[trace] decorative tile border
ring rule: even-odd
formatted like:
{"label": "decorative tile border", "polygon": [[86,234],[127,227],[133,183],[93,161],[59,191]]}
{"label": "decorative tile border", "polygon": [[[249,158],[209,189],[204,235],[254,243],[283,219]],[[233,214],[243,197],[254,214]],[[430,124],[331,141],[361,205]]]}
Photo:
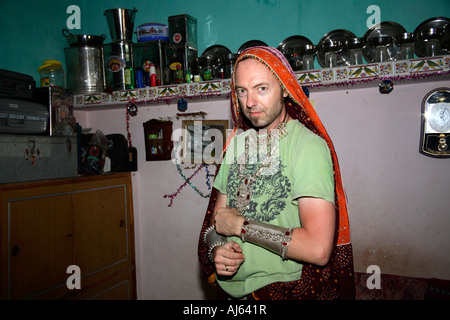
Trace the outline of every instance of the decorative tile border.
{"label": "decorative tile border", "polygon": [[305,84],[305,85],[313,83],[318,83],[322,82],[322,72],[320,71],[312,70],[314,71],[301,72],[297,73],[297,82],[298,80],[300,84]]}
{"label": "decorative tile border", "polygon": [[173,85],[171,86],[163,86],[158,88],[157,91],[157,97],[174,97],[178,96],[178,87],[177,85]]}
{"label": "decorative tile border", "polygon": [[410,65],[410,73],[425,73],[439,71],[443,71],[444,69],[444,61],[443,57],[438,57],[440,58],[419,59],[411,60],[409,61]]}
{"label": "decorative tile border", "polygon": [[[381,63],[366,64],[354,66],[346,66],[334,68],[303,71],[296,72],[296,76],[299,83],[305,86],[313,87],[338,85],[361,82],[373,81],[379,79],[394,78],[394,79],[425,76],[446,73],[450,73],[450,55],[446,55],[438,57],[404,60]],[[125,101],[134,100],[138,102],[168,101],[182,97],[191,98],[219,95],[229,95],[231,88],[231,79],[225,79],[223,80],[217,80],[201,82],[186,83],[178,85],[170,85],[155,87],[149,87],[137,89],[116,91],[111,94],[103,93],[94,93],[74,96],[74,107],[85,107],[101,105],[105,105],[124,104]]]}
{"label": "decorative tile border", "polygon": [[349,76],[348,80],[352,80],[365,79],[378,77],[379,67],[377,64],[373,65],[367,64],[369,65],[363,65],[353,66],[349,67],[350,71],[349,72]]}
{"label": "decorative tile border", "polygon": [[199,88],[198,92],[201,94],[220,93],[222,92],[222,86],[221,81],[217,81],[213,82],[207,82],[198,84]]}

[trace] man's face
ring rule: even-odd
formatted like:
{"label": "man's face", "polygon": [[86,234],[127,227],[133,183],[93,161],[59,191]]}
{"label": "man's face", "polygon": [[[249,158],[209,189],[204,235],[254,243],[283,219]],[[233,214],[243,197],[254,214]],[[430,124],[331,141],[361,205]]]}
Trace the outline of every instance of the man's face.
{"label": "man's face", "polygon": [[269,131],[275,127],[283,120],[285,115],[284,106],[284,99],[285,95],[275,77],[267,67],[257,60],[249,58],[240,62],[237,67],[236,74],[235,88],[241,109],[244,115],[252,124],[256,129],[266,129]]}

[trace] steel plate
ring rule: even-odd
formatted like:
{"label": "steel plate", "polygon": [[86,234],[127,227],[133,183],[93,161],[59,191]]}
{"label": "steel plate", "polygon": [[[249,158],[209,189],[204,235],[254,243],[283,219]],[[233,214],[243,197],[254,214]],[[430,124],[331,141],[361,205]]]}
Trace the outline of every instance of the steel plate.
{"label": "steel plate", "polygon": [[421,31],[427,31],[433,28],[443,28],[443,35],[439,41],[444,54],[448,54],[450,50],[450,19],[445,17],[434,17],[436,18],[431,18],[423,22],[415,29],[414,33],[416,34],[417,38],[414,45],[415,49],[415,54],[419,57],[425,57],[425,46],[426,42],[419,37]]}
{"label": "steel plate", "polygon": [[268,46],[265,42],[258,40],[251,40],[246,42],[238,49],[237,53],[239,54],[246,49],[251,47],[260,46]]}
{"label": "steel plate", "polygon": [[231,53],[232,53],[228,48],[222,45],[214,45],[209,47],[202,53],[201,57],[213,57],[217,58],[221,61],[222,61],[226,60],[226,56]]}
{"label": "steel plate", "polygon": [[[367,40],[371,38],[384,37],[392,37],[392,41],[390,43],[387,47],[388,53],[390,60],[396,60],[400,58],[401,48],[394,40],[396,37],[401,35],[407,32],[404,27],[399,24],[395,22],[390,21],[386,21],[375,25],[366,31],[366,32],[363,38]],[[368,43],[363,50],[364,59],[370,63],[372,63],[375,55],[375,47]]]}
{"label": "steel plate", "polygon": [[[318,46],[317,59],[319,63],[322,67],[325,67],[325,53],[324,47],[328,46],[333,43],[337,43],[342,42],[340,43],[344,44],[351,41],[355,38],[357,38],[353,33],[347,30],[343,29],[338,29],[330,32],[324,35],[319,42]],[[337,58],[337,66],[343,66],[350,65],[349,53],[345,45],[343,45],[343,49],[339,51]]]}

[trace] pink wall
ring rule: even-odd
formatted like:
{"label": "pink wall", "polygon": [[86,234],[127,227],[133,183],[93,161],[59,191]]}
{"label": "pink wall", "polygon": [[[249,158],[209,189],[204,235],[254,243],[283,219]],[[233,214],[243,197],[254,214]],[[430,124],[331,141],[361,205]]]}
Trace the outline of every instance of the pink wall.
{"label": "pink wall", "polygon": [[[335,144],[349,201],[350,221],[356,271],[366,272],[368,265],[378,265],[383,273],[411,276],[450,279],[450,234],[447,229],[450,224],[450,160],[429,158],[419,154],[421,103],[423,97],[432,89],[444,86],[450,87],[450,80],[441,80],[431,82],[412,81],[407,84],[395,84],[394,91],[387,95],[380,94],[376,85],[364,88],[353,86],[343,89],[313,89],[310,97]],[[197,240],[208,200],[201,197],[190,187],[185,187],[175,199],[172,207],[168,207],[169,201],[163,195],[174,193],[184,182],[171,161],[145,162],[145,156],[142,123],[152,118],[170,118],[174,123],[174,129],[181,127],[181,120],[175,118],[177,112],[176,100],[169,105],[163,102],[139,105],[138,115],[130,120],[133,145],[138,148],[139,168],[133,177],[138,289],[140,299],[205,299],[204,287],[197,261]],[[86,111],[76,111],[77,120],[85,127],[103,130],[104,134],[119,133],[126,135],[124,105],[110,110]],[[206,119],[229,119],[229,100],[221,99],[190,101],[187,112],[205,111],[208,115]],[[203,192],[208,193],[204,169],[192,181]],[[185,169],[185,176],[191,175],[195,169]]]}
{"label": "pink wall", "polygon": [[450,86],[450,80],[436,82],[397,84],[389,95],[381,95],[376,88],[355,89],[351,87],[347,90],[312,93],[318,112],[336,147],[349,200],[351,231],[355,260],[355,267],[357,271],[365,272],[369,265],[376,264],[381,268],[381,272],[406,276],[450,278],[450,235],[447,229],[450,224],[450,160],[425,157],[419,153],[421,105],[422,99],[428,92],[437,87]]}

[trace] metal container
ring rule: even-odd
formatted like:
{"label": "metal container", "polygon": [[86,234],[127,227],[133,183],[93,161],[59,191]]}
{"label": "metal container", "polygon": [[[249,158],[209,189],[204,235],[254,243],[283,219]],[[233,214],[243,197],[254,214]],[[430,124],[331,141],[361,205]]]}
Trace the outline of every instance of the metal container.
{"label": "metal container", "polygon": [[170,43],[175,44],[185,44],[192,48],[197,49],[197,19],[187,14],[182,14],[184,15],[168,16],[169,32],[169,39]]}
{"label": "metal container", "polygon": [[160,23],[147,23],[139,26],[136,28],[137,40],[138,42],[142,42],[160,40],[164,41],[169,42],[169,30],[168,26]]}
{"label": "metal container", "polygon": [[68,43],[70,47],[77,46],[95,46],[93,47],[101,46],[106,38],[107,37],[103,34],[99,36],[93,35],[85,35],[87,34],[76,35],[72,34],[66,27],[62,31],[63,36],[66,37]]}
{"label": "metal container", "polygon": [[69,137],[36,136],[24,135],[16,135],[2,134],[0,137],[0,168],[8,168],[8,170],[0,170],[0,183],[9,183],[38,180],[71,177],[78,176],[78,165],[77,140],[75,136]]}
{"label": "metal container", "polygon": [[117,9],[109,9],[104,12],[105,18],[106,16],[108,26],[110,30],[112,41],[132,41],[134,26],[135,15],[137,11],[134,7],[131,11],[131,9],[116,8]]}
{"label": "metal container", "polygon": [[[169,83],[172,84],[182,83],[185,82],[187,71],[192,74],[197,74],[197,65],[198,49],[190,47],[186,44],[172,44],[165,46],[165,57],[166,61],[165,66],[165,76]],[[179,69],[176,67],[179,66]]]}
{"label": "metal container", "polygon": [[133,43],[126,41],[118,41],[113,43],[105,44],[103,47],[104,64],[105,76],[105,88],[111,88],[115,90],[126,90],[125,77],[125,73],[126,69],[133,66]]}
{"label": "metal container", "polygon": [[67,77],[67,88],[73,91],[74,94],[85,94],[103,91],[105,86],[103,60],[103,50],[102,46],[95,47],[93,46],[75,46],[64,49],[66,61]]}
{"label": "metal container", "polygon": [[[30,101],[7,98],[0,98],[0,134],[43,134],[47,132],[49,120],[49,112],[47,106]],[[6,167],[0,167],[1,168],[8,168]]]}

